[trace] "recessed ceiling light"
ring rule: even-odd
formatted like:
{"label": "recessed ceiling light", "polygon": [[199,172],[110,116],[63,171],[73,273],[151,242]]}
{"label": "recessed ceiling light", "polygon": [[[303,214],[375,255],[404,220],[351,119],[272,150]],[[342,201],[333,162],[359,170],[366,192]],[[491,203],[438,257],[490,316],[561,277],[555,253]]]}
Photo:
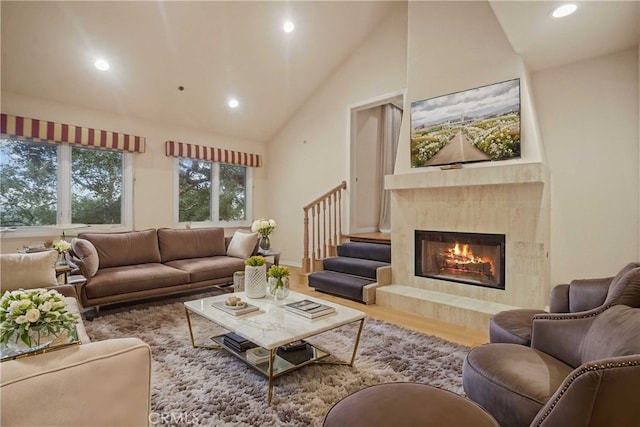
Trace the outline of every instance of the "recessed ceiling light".
{"label": "recessed ceiling light", "polygon": [[290,21],[286,21],[283,26],[283,30],[287,33],[293,32],[292,31],[295,29],[295,25]]}
{"label": "recessed ceiling light", "polygon": [[228,102],[228,106],[231,108],[237,108],[239,105],[239,101],[236,99],[234,98],[230,98]]}
{"label": "recessed ceiling light", "polygon": [[97,59],[94,63],[95,67],[99,70],[104,71],[109,70],[110,66],[108,62],[106,60],[102,59]]}
{"label": "recessed ceiling light", "polygon": [[576,11],[577,9],[577,5],[573,4],[565,4],[561,6],[560,6],[553,11],[552,16],[556,18],[566,17],[566,16],[570,15]]}

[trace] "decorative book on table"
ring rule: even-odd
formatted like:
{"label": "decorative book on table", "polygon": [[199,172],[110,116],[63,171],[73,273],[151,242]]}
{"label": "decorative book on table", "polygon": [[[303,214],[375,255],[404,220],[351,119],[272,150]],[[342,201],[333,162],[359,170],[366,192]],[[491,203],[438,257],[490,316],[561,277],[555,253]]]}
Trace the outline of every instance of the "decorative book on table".
{"label": "decorative book on table", "polygon": [[276,352],[277,356],[285,360],[294,365],[298,365],[302,363],[306,362],[312,359],[315,355],[314,348],[310,343],[306,343],[304,347],[291,351],[285,351],[282,347],[278,348]]}
{"label": "decorative book on table", "polygon": [[314,318],[326,315],[335,312],[335,308],[330,306],[319,303],[307,299],[295,302],[286,304],[285,309],[290,312],[309,318]]}
{"label": "decorative book on table", "polygon": [[222,339],[223,344],[228,347],[238,352],[242,352],[249,349],[256,347],[256,344],[246,339],[235,333],[231,332],[224,335]]}
{"label": "decorative book on table", "polygon": [[257,364],[268,363],[270,355],[270,351],[262,347],[256,347],[250,349],[246,351],[246,357],[248,361],[254,364],[259,365]]}
{"label": "decorative book on table", "polygon": [[247,303],[243,306],[240,307],[227,305],[225,301],[218,302],[213,302],[212,306],[233,315],[237,316],[246,314],[260,309],[258,307]]}

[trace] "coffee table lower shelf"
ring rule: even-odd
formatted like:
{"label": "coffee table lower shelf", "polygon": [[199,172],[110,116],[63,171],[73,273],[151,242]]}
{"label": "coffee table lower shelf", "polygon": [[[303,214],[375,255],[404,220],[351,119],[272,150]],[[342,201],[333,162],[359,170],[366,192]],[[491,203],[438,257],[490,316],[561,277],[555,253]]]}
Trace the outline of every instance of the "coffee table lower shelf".
{"label": "coffee table lower shelf", "polygon": [[[310,348],[312,352],[312,357],[297,364],[292,363],[286,360],[277,354],[274,354],[272,378],[276,378],[289,372],[318,361],[330,355],[330,353],[324,351],[308,343],[307,344],[308,348]],[[214,342],[245,363],[252,368],[269,378],[269,362],[267,361],[260,364],[255,364],[246,358],[246,351],[239,352],[223,343],[223,339],[224,335],[219,335],[211,338]]]}

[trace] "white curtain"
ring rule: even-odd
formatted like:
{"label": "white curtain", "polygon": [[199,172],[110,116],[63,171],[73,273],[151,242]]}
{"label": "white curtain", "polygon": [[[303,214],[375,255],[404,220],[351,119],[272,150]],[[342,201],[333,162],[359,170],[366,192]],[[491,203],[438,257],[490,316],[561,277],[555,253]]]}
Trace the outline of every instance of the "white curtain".
{"label": "white curtain", "polygon": [[379,148],[381,161],[381,170],[382,178],[380,183],[382,196],[379,223],[379,231],[387,233],[391,231],[391,194],[389,190],[384,190],[384,175],[393,174],[396,158],[400,129],[402,114],[402,110],[398,107],[392,104],[387,104],[382,107],[382,116],[381,143]]}

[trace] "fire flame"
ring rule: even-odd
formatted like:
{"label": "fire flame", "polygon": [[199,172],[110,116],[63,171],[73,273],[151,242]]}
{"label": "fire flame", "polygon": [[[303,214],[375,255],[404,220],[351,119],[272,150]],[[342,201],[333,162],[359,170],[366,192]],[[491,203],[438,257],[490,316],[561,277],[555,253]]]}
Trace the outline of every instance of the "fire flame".
{"label": "fire flame", "polygon": [[453,248],[448,249],[448,252],[453,256],[464,263],[471,263],[490,262],[490,260],[474,256],[474,255],[468,244],[460,245],[457,241]]}
{"label": "fire flame", "polygon": [[489,258],[485,258],[474,255],[469,245],[456,242],[454,246],[443,250],[440,255],[444,256],[444,264],[442,268],[450,271],[461,272],[467,274],[487,274],[492,275],[494,270],[493,260]]}

